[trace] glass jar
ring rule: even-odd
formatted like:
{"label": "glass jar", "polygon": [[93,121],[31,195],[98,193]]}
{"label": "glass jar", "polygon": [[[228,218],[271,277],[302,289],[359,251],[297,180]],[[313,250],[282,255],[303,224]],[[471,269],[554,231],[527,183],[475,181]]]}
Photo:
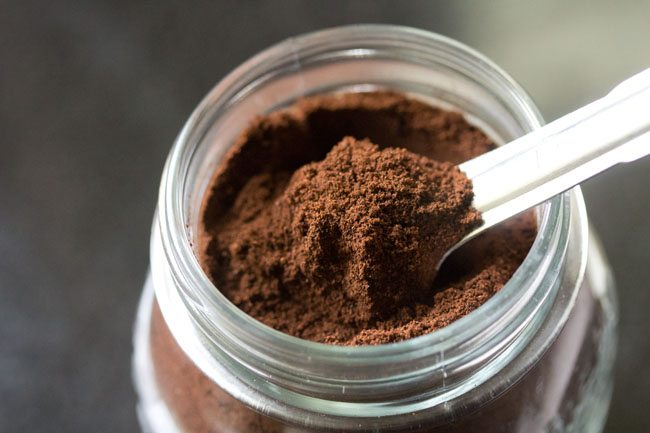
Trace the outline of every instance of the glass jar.
{"label": "glass jar", "polygon": [[448,38],[415,29],[382,25],[364,25],[331,29],[290,39],[265,51],[238,67],[212,90],[193,113],[177,139],[164,169],[151,241],[151,268],[142,297],[135,330],[134,379],[139,396],[138,413],[145,432],[169,432],[407,431],[483,433],[598,432],[603,427],[611,392],[611,372],[615,351],[616,303],[611,275],[597,241],[590,235],[582,196],[578,187],[537,207],[538,235],[528,256],[506,286],[475,311],[444,328],[412,340],[377,346],[345,347],[309,342],[278,332],[249,317],[227,300],[203,273],[194,252],[201,200],[217,163],[252,117],[289,105],[301,96],[337,91],[363,91],[389,88],[462,113],[499,142],[506,142],[539,126],[542,120],[532,101],[508,75],[480,54]]}

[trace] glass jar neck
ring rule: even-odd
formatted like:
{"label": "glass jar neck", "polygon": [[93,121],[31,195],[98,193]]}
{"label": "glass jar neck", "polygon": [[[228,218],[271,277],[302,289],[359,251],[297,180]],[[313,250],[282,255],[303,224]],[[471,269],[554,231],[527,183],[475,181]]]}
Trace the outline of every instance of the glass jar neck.
{"label": "glass jar neck", "polygon": [[288,104],[302,95],[339,90],[362,90],[387,87],[460,110],[502,142],[539,126],[541,119],[530,99],[507,75],[480,54],[444,37],[408,28],[391,26],[352,26],[318,32],[284,42],[269,49],[240,66],[211,91],[190,118],[178,138],[165,167],[151,245],[152,271],[157,300],[174,338],[198,367],[221,387],[252,407],[260,407],[278,417],[293,420],[320,414],[313,422],[325,425],[333,420],[395,416],[438,408],[445,412],[449,403],[467,395],[515,358],[537,333],[553,306],[560,286],[572,219],[576,217],[568,196],[559,196],[538,208],[539,234],[526,260],[502,290],[474,312],[444,328],[427,335],[402,342],[378,346],[340,347],[302,340],[271,329],[243,313],[217,290],[201,269],[192,248],[198,223],[200,202],[214,167],[250,118]]}

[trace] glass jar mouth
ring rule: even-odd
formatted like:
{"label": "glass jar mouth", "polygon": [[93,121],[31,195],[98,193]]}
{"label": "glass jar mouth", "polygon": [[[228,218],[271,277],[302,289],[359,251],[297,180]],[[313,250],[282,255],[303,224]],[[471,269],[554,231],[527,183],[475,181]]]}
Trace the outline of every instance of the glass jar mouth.
{"label": "glass jar mouth", "polygon": [[[450,65],[467,74],[477,70],[492,84],[511,96],[528,128],[540,127],[542,120],[529,97],[505,72],[481,54],[449,38],[413,28],[388,25],[357,25],[328,29],[289,39],[258,54],[237,68],[212,89],[192,114],[175,142],[165,167],[160,189],[157,221],[153,228],[159,232],[156,248],[161,248],[183,305],[194,326],[200,331],[204,354],[199,354],[179,340],[181,347],[192,357],[208,354],[227,364],[238,380],[257,380],[261,378],[268,382],[263,394],[306,409],[318,403],[320,412],[327,411],[323,401],[347,392],[346,402],[332,401],[331,413],[351,413],[359,408],[346,406],[391,382],[393,397],[426,377],[428,387],[442,379],[445,399],[479,382],[467,380],[468,373],[475,370],[478,359],[494,356],[514,356],[516,348],[515,340],[530,332],[539,321],[548,299],[553,296],[553,269],[560,267],[566,247],[570,212],[566,195],[558,196],[538,207],[538,235],[526,259],[504,287],[475,311],[435,332],[400,342],[373,346],[336,346],[300,339],[273,329],[249,316],[229,301],[214,285],[203,271],[192,248],[192,226],[188,212],[188,202],[195,198],[197,186],[188,182],[188,174],[199,147],[205,143],[210,125],[239,100],[269,78],[270,71],[282,67],[299,71],[309,59],[327,52],[344,50],[350,59],[370,57],[373,51],[363,48],[373,44],[391,44],[409,48],[433,50]],[[214,362],[198,362],[203,370],[214,368]],[[420,393],[416,405],[404,410],[413,410],[424,401]],[[427,404],[431,404],[436,395],[428,395]],[[222,372],[209,375],[217,381]],[[464,386],[452,389],[455,380]],[[384,399],[388,391],[376,395]],[[303,91],[308,92],[307,84],[303,82]],[[206,178],[198,189],[205,188]],[[480,345],[484,351],[475,352]]]}

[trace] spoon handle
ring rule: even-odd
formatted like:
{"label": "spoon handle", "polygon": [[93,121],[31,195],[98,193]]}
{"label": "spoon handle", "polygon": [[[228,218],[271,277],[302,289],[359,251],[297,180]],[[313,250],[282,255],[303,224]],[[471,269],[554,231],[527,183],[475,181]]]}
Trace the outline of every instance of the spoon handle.
{"label": "spoon handle", "polygon": [[482,213],[484,224],[478,229],[481,231],[548,199],[619,163],[632,161],[650,154],[650,68],[622,83],[604,97],[556,120],[518,139],[458,166],[473,181],[474,197],[473,206]]}

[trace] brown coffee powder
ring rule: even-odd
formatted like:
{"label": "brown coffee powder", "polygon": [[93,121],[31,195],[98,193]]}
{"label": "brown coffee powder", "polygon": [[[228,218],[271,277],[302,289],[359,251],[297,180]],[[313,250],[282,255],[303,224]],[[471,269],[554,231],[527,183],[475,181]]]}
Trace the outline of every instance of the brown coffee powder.
{"label": "brown coffee powder", "polygon": [[471,208],[471,184],[453,165],[491,149],[494,143],[457,113],[443,111],[394,93],[379,92],[310,97],[286,109],[258,119],[242,134],[215,175],[203,208],[203,229],[200,256],[203,266],[220,290],[241,309],[270,326],[298,337],[329,343],[359,345],[398,341],[424,334],[448,324],[477,308],[504,285],[526,255],[536,232],[532,215],[524,214],[462,248],[448,259],[435,281],[435,265],[442,254],[481,220]]}
{"label": "brown coffee powder", "polygon": [[[299,166],[322,160],[343,137],[368,138],[382,149],[394,146],[437,160],[457,164],[491,149],[493,145],[486,136],[463,120],[460,115],[439,110],[395,94],[372,93],[308,98],[288,109],[259,119],[241,136],[216,173],[203,208],[203,229],[200,256],[203,265],[220,289],[233,300],[240,288],[222,284],[226,274],[216,274],[216,264],[228,262],[229,250],[220,248],[216,238],[229,224],[235,231],[237,218],[250,223],[268,203],[284,194],[289,180]],[[386,429],[392,431],[419,431],[433,433],[511,433],[544,431],[559,421],[573,426],[574,409],[593,396],[589,385],[594,377],[604,318],[590,287],[583,286],[563,331],[539,360],[531,360],[530,369],[518,380],[506,381],[499,375],[486,385],[481,399],[414,426],[406,415],[402,424]],[[370,320],[366,328],[347,340],[325,340],[343,344],[373,344],[410,338],[444,326],[477,308],[504,285],[528,252],[536,232],[533,212],[528,212],[491,229],[450,256],[422,300],[404,304],[387,317]],[[154,302],[151,318],[150,347],[159,393],[181,430],[187,433],[237,431],[255,433],[259,432],[312,431],[306,426],[289,426],[264,414],[264,408],[247,406],[223,390],[202,372],[178,345],[160,311]],[[260,188],[243,188],[258,174]],[[587,338],[577,338],[581,330],[588,330]],[[572,371],[568,386],[563,371]],[[359,429],[371,430],[360,422]],[[503,377],[512,378],[506,370]],[[289,323],[297,317],[288,316]]]}

